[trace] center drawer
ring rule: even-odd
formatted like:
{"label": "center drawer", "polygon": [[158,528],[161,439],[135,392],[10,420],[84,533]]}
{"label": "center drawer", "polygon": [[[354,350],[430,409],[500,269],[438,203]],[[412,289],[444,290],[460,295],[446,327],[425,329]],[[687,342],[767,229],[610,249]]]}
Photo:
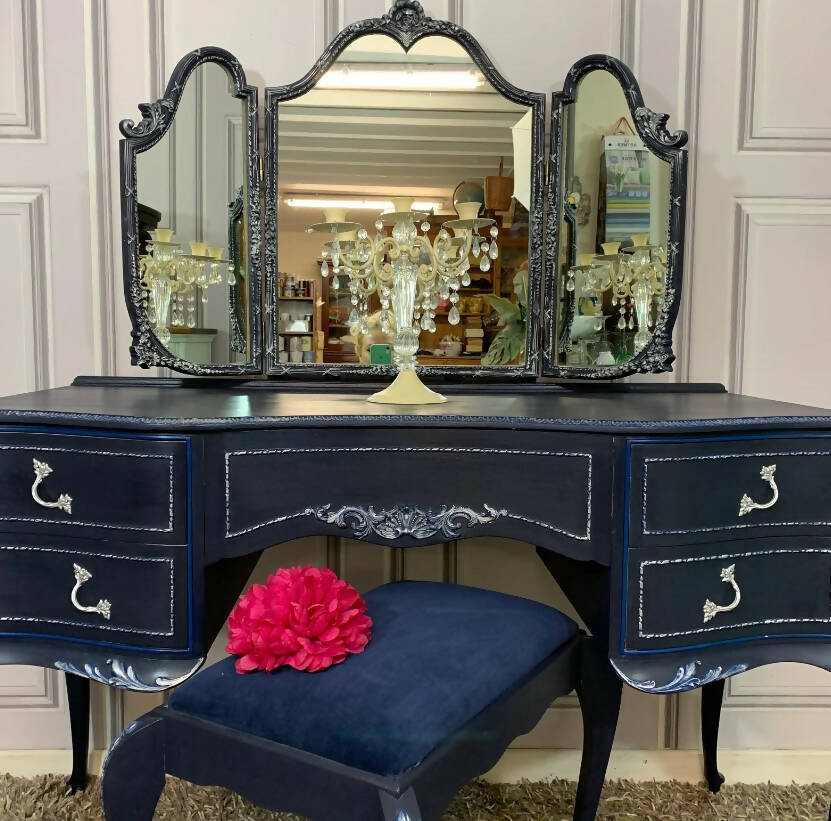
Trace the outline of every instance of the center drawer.
{"label": "center drawer", "polygon": [[0,431],[0,531],[114,538],[165,544],[185,544],[187,540],[187,440],[182,438],[98,436],[94,435]]}
{"label": "center drawer", "polygon": [[831,526],[831,437],[806,437],[802,438],[769,438],[710,441],[704,440],[668,444],[635,442],[630,446],[629,519],[628,541],[631,546],[665,546],[719,540],[787,535],[819,536],[828,533]]}
{"label": "center drawer", "polygon": [[0,538],[0,634],[21,635],[91,641],[140,648],[167,649],[187,649],[189,645],[189,589],[188,550],[183,547],[141,548],[122,543],[94,542],[66,539],[21,539],[2,534]]}
{"label": "center drawer", "polygon": [[624,651],[678,649],[725,641],[788,635],[831,635],[831,539],[791,538],[726,542],[706,548],[648,549],[629,549],[626,571]]}

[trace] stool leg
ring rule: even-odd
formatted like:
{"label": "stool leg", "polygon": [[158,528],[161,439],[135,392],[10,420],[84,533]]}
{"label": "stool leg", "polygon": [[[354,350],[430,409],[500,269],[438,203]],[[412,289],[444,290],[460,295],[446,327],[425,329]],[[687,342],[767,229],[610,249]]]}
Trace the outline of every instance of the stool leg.
{"label": "stool leg", "polygon": [[87,776],[90,710],[90,680],[67,672],[65,679],[68,700],[73,756],[73,765],[71,774],[66,782],[72,793],[85,790],[87,784]]}
{"label": "stool leg", "polygon": [[148,715],[139,719],[131,725],[113,742],[103,769],[101,785],[101,795],[106,821],[152,821],[157,803],[165,784],[165,734],[164,721],[156,716]]}
{"label": "stool leg", "polygon": [[717,749],[718,735],[725,680],[723,679],[704,685],[701,689],[701,729],[705,776],[709,790],[713,793],[717,793],[725,780],[724,776],[718,771],[717,758]]}
{"label": "stool leg", "polygon": [[422,817],[414,790],[411,788],[398,799],[387,793],[379,791],[379,796],[381,803],[384,817],[384,821],[427,821]]}
{"label": "stool leg", "polygon": [[618,721],[622,691],[622,683],[610,664],[605,643],[589,637],[583,644],[580,681],[577,688],[583,720],[584,736],[580,773],[574,809],[574,821],[591,821],[595,819]]}

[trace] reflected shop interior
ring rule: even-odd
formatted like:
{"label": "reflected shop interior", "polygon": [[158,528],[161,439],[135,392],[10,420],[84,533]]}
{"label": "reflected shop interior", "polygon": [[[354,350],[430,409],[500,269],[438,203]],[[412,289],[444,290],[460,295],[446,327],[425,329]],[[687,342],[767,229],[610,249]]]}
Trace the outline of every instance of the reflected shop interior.
{"label": "reflected shop interior", "polygon": [[[505,98],[489,83],[461,46],[444,37],[426,37],[406,53],[392,38],[370,34],[346,48],[310,91],[277,106],[278,264],[277,295],[279,315],[275,360],[282,364],[389,365],[400,355],[415,365],[492,366],[523,365],[525,358],[531,179],[532,109]],[[408,265],[418,276],[407,277]]]}

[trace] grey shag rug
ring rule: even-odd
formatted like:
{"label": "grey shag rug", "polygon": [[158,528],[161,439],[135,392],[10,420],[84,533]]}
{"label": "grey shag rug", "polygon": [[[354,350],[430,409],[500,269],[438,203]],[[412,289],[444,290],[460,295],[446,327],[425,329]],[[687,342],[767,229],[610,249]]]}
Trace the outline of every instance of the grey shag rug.
{"label": "grey shag rug", "polygon": [[[674,782],[609,781],[606,785],[597,819],[604,821],[707,821],[712,819],[760,821],[828,821],[831,783],[805,786],[747,785],[726,785],[716,797],[707,792],[705,786]],[[564,780],[529,783],[513,785],[494,785],[479,781],[471,783],[459,794],[443,817],[443,821],[564,821],[571,818],[575,784]],[[2,775],[0,779],[0,820],[7,821],[46,819],[50,821],[103,821],[97,782],[93,782],[84,793],[68,796],[65,786],[65,776],[52,775],[28,779]],[[156,821],[302,821],[298,817],[260,810],[224,789],[199,787],[169,778],[155,817]]]}

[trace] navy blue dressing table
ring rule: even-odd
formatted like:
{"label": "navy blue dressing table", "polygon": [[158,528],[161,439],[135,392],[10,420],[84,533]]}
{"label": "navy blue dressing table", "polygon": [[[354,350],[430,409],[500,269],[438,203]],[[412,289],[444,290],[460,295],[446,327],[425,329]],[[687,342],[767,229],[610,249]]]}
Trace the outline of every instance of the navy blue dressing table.
{"label": "navy blue dressing table", "polygon": [[[609,756],[623,683],[654,694],[705,688],[705,746],[709,780],[718,788],[715,748],[723,678],[768,663],[798,660],[831,670],[829,496],[831,492],[831,415],[819,409],[732,395],[714,386],[569,389],[551,385],[484,393],[452,392],[448,406],[416,409],[366,405],[361,394],[319,392],[254,383],[235,386],[86,378],[69,387],[3,399],[0,403],[2,470],[0,493],[5,570],[0,591],[1,661],[53,667],[103,683],[139,691],[162,691],[195,673],[263,548],[309,534],[345,536],[392,547],[416,548],[442,540],[493,535],[531,541],[592,632],[593,686],[606,690],[605,731],[594,740]],[[273,492],[287,472],[309,478],[293,495]],[[452,497],[439,498],[423,478],[440,469]],[[365,468],[380,455],[404,480],[391,485],[387,472]],[[490,479],[502,476],[498,493]]]}

